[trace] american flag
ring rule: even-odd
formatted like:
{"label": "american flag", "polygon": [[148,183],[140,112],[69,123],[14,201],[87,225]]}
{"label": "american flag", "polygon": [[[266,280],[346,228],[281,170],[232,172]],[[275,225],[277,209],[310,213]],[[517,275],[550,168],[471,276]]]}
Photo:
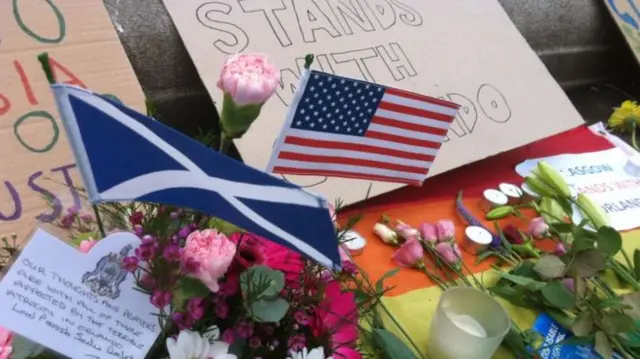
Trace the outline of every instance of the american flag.
{"label": "american flag", "polygon": [[267,172],[288,174],[342,177],[421,185],[427,174],[460,106],[450,102],[402,90],[311,70],[307,72],[302,78],[284,126],[271,157]]}

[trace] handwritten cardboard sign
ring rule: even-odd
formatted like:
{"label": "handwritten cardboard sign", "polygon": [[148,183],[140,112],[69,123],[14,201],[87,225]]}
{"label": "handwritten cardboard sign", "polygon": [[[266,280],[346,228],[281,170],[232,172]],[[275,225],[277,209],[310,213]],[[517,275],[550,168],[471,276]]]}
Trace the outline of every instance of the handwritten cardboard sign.
{"label": "handwritten cardboard sign", "polygon": [[[49,52],[54,72],[59,82],[91,87],[96,91],[113,95],[135,108],[144,109],[144,99],[139,85],[118,39],[102,1],[52,0],[35,1],[29,0],[0,1],[0,138],[0,233],[16,232],[22,236],[27,234],[36,221],[49,222],[60,215],[62,206],[82,205],[78,192],[68,187],[82,186],[48,85],[36,56],[43,51]],[[42,196],[54,198],[54,209],[46,208]]]}
{"label": "handwritten cardboard sign", "polygon": [[[618,230],[627,230],[640,227],[640,178],[626,172],[625,167],[628,161],[628,157],[622,149],[617,148],[593,153],[577,154],[568,154],[528,160],[518,165],[515,170],[522,176],[527,176],[540,160],[544,160],[560,172],[570,186],[578,193],[585,193],[604,209],[603,210],[607,213],[613,227]],[[580,212],[576,209],[574,221],[581,222]]]}
{"label": "handwritten cardboard sign", "polygon": [[[237,144],[245,161],[256,168],[265,169],[275,140],[281,128],[299,78],[305,54],[312,53],[316,56],[314,67],[323,71],[358,78],[450,100],[463,106],[449,133],[448,138],[428,175],[434,175],[528,143],[579,125],[583,120],[515,27],[497,0],[216,0],[196,0],[187,2],[180,0],[163,0],[212,98],[220,103],[221,95],[216,83],[221,66],[228,55],[238,52],[266,52],[281,69],[282,80],[277,95],[265,105],[260,118]],[[348,204],[365,198],[370,182],[362,180],[318,177],[285,176],[289,180],[333,199],[340,197]],[[400,187],[396,184],[376,182],[371,188],[372,196]]]}
{"label": "handwritten cardboard sign", "polygon": [[37,230],[32,238],[0,283],[0,325],[29,339],[71,358],[143,358],[160,332],[156,315],[159,311],[150,304],[148,296],[135,290],[133,275],[121,269],[121,260],[131,252],[140,242],[138,237],[131,233],[119,233],[111,234],[101,241],[86,255],[42,230]]}
{"label": "handwritten cardboard sign", "polygon": [[618,25],[622,31],[625,38],[637,59],[640,63],[640,1],[636,0],[603,0]]}

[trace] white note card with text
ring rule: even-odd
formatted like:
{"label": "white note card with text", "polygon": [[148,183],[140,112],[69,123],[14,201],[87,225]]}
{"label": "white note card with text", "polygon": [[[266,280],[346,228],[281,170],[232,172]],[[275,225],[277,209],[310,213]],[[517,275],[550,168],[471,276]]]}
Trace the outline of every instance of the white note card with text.
{"label": "white note card with text", "polygon": [[148,296],[135,290],[133,275],[122,269],[121,262],[124,257],[130,255],[140,242],[139,238],[131,233],[114,233],[102,240],[86,255],[46,232],[38,229],[0,283],[0,325],[12,331],[68,357],[76,359],[99,359],[109,358],[132,359],[143,359],[160,332],[156,315],[159,311],[151,305]]}

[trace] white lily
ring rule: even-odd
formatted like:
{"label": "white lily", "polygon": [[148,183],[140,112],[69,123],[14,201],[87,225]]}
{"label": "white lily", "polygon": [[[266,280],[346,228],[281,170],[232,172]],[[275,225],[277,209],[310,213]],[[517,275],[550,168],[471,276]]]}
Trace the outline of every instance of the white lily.
{"label": "white lily", "polygon": [[310,351],[305,347],[302,351],[298,352],[292,351],[291,350],[290,355],[287,359],[334,359],[331,357],[325,358],[324,349],[323,347],[319,347],[315,348]]}
{"label": "white lily", "polygon": [[215,341],[210,343],[208,339],[201,336],[200,333],[184,330],[179,333],[177,340],[172,338],[168,338],[166,343],[170,359],[237,359],[236,355],[228,353],[229,344],[221,341]]}

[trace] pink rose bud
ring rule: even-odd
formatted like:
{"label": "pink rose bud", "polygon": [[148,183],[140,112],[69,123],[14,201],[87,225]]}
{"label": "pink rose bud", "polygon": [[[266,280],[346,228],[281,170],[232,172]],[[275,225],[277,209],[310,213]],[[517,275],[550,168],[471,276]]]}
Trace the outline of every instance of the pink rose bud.
{"label": "pink rose bud", "polygon": [[424,241],[432,243],[436,242],[438,239],[436,225],[429,223],[424,222],[426,223],[422,223],[419,227],[419,231],[421,236]]}
{"label": "pink rose bud", "polygon": [[562,282],[566,288],[570,291],[575,292],[575,282],[573,278],[568,277],[563,279]]}
{"label": "pink rose bud", "polygon": [[529,233],[536,238],[543,238],[547,233],[549,229],[549,227],[545,221],[543,217],[537,217],[533,219],[532,219],[529,225]]}
{"label": "pink rose bud", "polygon": [[563,256],[567,251],[565,245],[562,243],[557,243],[556,245],[553,253],[558,256]]}
{"label": "pink rose bud", "polygon": [[439,241],[444,241],[452,239],[455,235],[455,226],[451,220],[439,220],[436,224],[437,237]]}
{"label": "pink rose bud", "polygon": [[252,122],[259,116],[262,105],[275,93],[280,81],[280,71],[267,61],[267,56],[258,54],[237,54],[229,57],[222,69],[216,86],[224,92],[224,100],[219,120],[225,135],[229,138],[240,138],[249,128]]}
{"label": "pink rose bud", "polygon": [[413,267],[421,263],[423,259],[424,253],[423,247],[420,242],[416,239],[412,239],[407,241],[393,254],[392,258],[398,265],[406,267]]}
{"label": "pink rose bud", "polygon": [[12,356],[10,354],[13,352],[12,343],[14,336],[12,332],[0,326],[0,359],[8,359]]}
{"label": "pink rose bud", "polygon": [[376,225],[375,223],[373,230],[374,232],[384,243],[389,244],[397,244],[397,236],[395,232],[385,225],[381,223],[377,223]]}
{"label": "pink rose bud", "polygon": [[187,237],[181,260],[185,265],[188,261],[193,261],[200,264],[195,272],[191,273],[190,276],[200,279],[213,293],[219,290],[218,280],[224,276],[232,262],[236,252],[236,245],[223,234],[215,230],[208,229],[201,231],[194,231]]}
{"label": "pink rose bud", "polygon": [[419,234],[418,230],[409,225],[405,223],[400,223],[396,225],[396,231],[400,237],[404,239],[406,241],[414,239],[418,239]]}
{"label": "pink rose bud", "polygon": [[435,249],[439,256],[449,264],[455,264],[459,262],[460,251],[457,245],[453,245],[448,242],[441,242],[436,245]]}
{"label": "pink rose bud", "polygon": [[79,248],[82,253],[88,253],[97,243],[97,241],[92,239],[87,239],[89,240],[84,240],[80,243]]}

